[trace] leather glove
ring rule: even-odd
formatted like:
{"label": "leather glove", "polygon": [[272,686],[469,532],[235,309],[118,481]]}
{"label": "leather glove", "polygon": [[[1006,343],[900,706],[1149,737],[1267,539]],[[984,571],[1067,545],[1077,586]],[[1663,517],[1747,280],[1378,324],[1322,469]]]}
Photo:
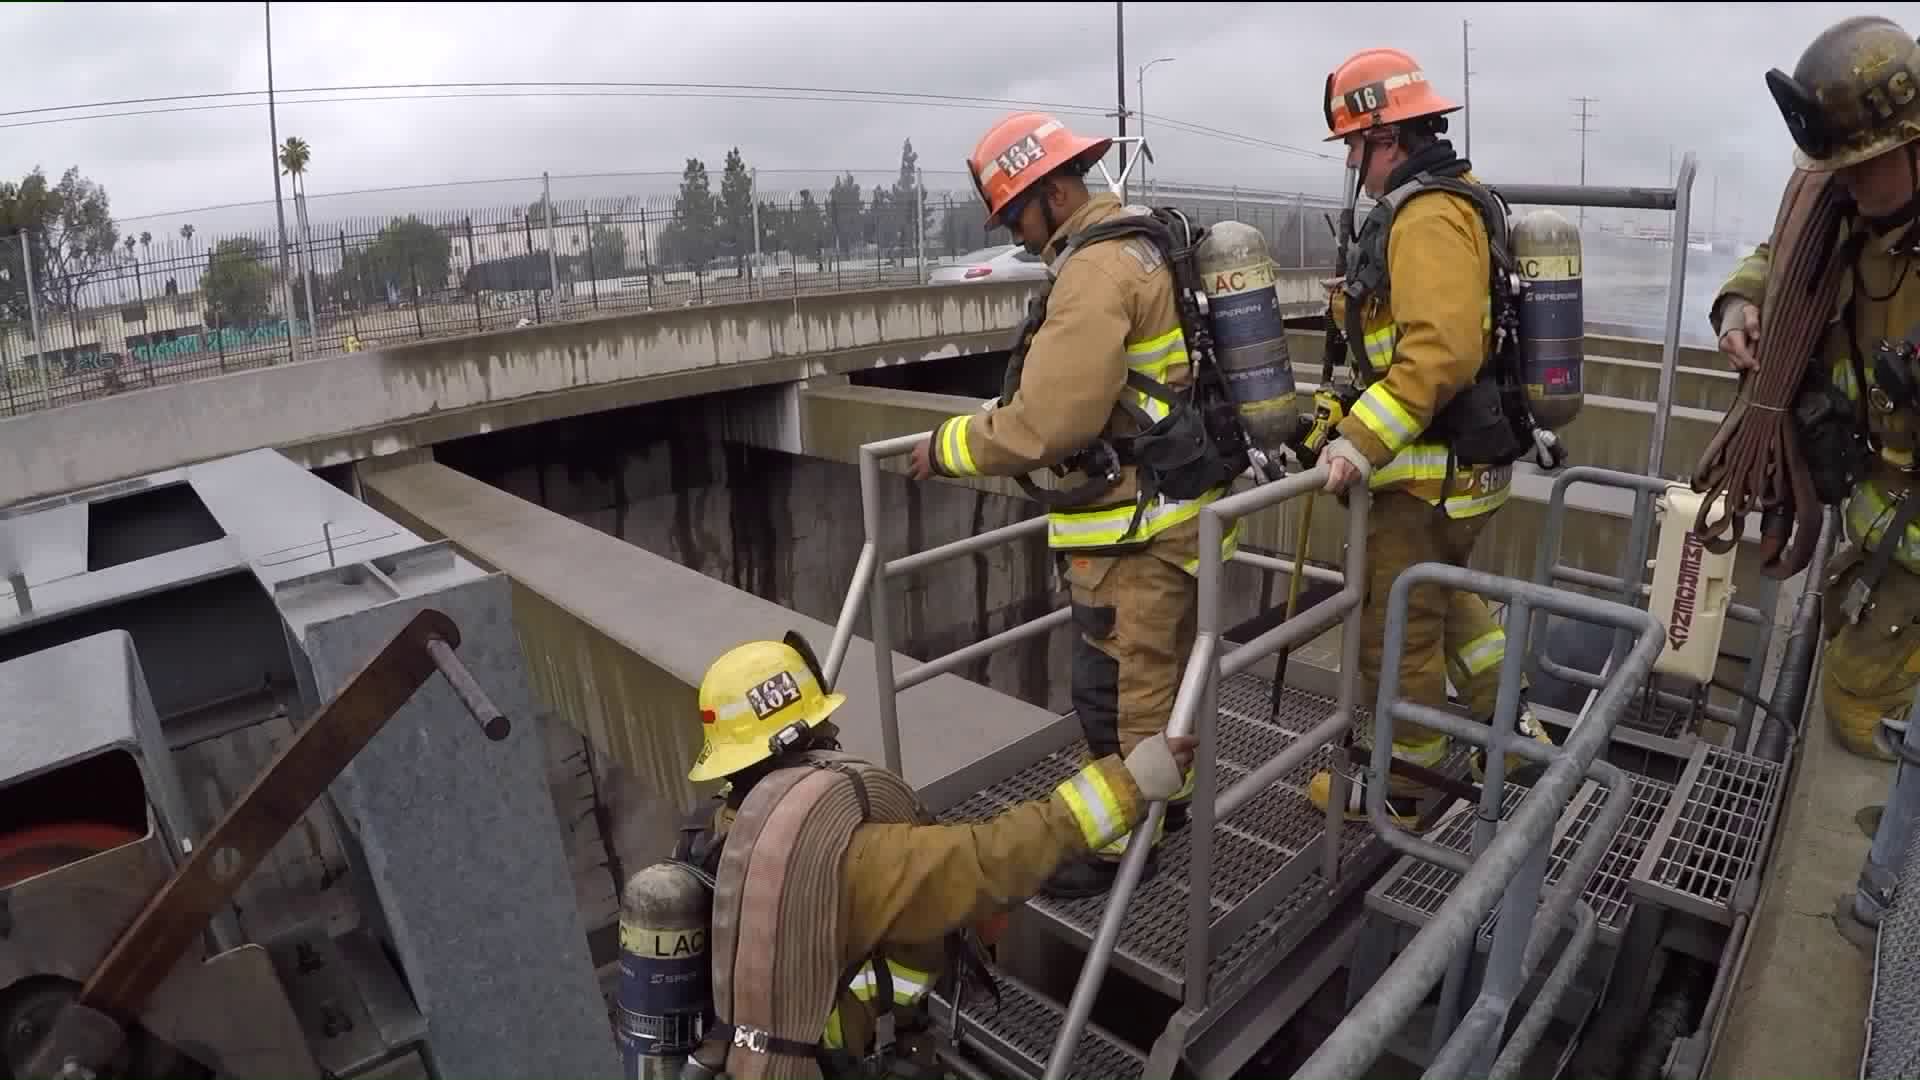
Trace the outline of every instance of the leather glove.
{"label": "leather glove", "polygon": [[1168,744],[1166,736],[1163,731],[1141,742],[1125,757],[1125,765],[1147,802],[1165,802],[1185,785],[1185,777]]}

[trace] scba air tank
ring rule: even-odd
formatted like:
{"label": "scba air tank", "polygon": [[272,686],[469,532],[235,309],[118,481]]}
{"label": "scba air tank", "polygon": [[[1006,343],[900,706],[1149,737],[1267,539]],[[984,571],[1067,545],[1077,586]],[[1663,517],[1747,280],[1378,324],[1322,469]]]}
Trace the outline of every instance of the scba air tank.
{"label": "scba air tank", "polygon": [[1561,429],[1575,418],[1583,405],[1584,315],[1581,238],[1576,225],[1552,209],[1539,208],[1519,217],[1511,228],[1511,247],[1524,287],[1518,318],[1523,379],[1536,424],[1549,430]]}
{"label": "scba air tank", "polygon": [[686,1058],[698,1046],[711,1002],[709,944],[710,901],[707,886],[684,865],[663,862],[648,866],[630,877],[623,888],[620,926],[619,1038],[625,1080],[679,1080]]}
{"label": "scba air tank", "polygon": [[1254,227],[1235,221],[1224,221],[1208,226],[1207,236],[1196,251],[1196,263],[1207,297],[1220,370],[1252,442],[1270,454],[1284,446],[1296,433],[1298,410],[1295,381],[1278,294],[1274,268],[1264,236]]}

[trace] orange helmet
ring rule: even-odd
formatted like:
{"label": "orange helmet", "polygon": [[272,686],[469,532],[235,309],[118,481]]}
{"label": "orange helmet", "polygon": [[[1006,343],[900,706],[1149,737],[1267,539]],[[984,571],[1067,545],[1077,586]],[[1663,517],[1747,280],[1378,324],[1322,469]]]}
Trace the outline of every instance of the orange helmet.
{"label": "orange helmet", "polygon": [[987,209],[987,226],[995,226],[1002,210],[1036,182],[1064,165],[1084,160],[1088,168],[1111,148],[1112,138],[1078,136],[1050,114],[1033,112],[1015,113],[1001,120],[981,138],[968,160],[968,170]]}
{"label": "orange helmet", "polygon": [[1327,78],[1324,107],[1330,135],[1325,141],[1338,141],[1357,131],[1457,111],[1461,106],[1435,93],[1417,62],[1405,52],[1389,48],[1375,48],[1355,53]]}

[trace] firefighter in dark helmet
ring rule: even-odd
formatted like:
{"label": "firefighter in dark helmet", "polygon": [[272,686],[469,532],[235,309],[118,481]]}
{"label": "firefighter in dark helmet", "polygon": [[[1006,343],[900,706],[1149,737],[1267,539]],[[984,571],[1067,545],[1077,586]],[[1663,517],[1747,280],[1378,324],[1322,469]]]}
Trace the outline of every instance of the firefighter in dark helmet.
{"label": "firefighter in dark helmet", "polygon": [[[1811,314],[1826,324],[1813,369],[1825,373],[1835,421],[1867,436],[1857,457],[1808,450],[1810,467],[1833,470],[1844,499],[1845,544],[1828,566],[1824,612],[1828,642],[1821,670],[1821,701],[1836,738],[1853,753],[1889,761],[1893,757],[1874,737],[1882,719],[1906,719],[1920,671],[1920,508],[1920,491],[1915,490],[1916,443],[1920,443],[1920,401],[1912,391],[1913,353],[1920,340],[1920,111],[1920,47],[1908,30],[1881,16],[1855,16],[1833,24],[1804,49],[1791,75],[1775,70],[1766,79],[1795,144],[1798,169],[1832,175],[1850,202],[1836,247],[1842,279],[1835,311],[1814,313],[1763,311],[1777,236],[1745,258],[1719,291],[1710,310],[1720,349],[1738,372],[1758,369],[1757,346],[1768,322],[1781,326],[1789,315]],[[1820,432],[1808,431],[1809,446],[1824,445]]]}

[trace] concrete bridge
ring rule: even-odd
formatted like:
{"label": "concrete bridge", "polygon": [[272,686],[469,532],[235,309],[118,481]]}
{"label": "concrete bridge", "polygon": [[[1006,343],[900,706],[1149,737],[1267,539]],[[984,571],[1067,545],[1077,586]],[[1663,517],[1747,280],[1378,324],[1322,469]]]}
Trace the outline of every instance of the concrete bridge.
{"label": "concrete bridge", "polygon": [[[132,578],[154,582],[129,630],[152,669],[198,671],[193,656],[220,655],[236,669],[229,684],[167,686],[160,707],[181,726],[230,727],[258,696],[235,632],[216,619],[195,639],[156,613],[151,596],[250,574],[270,590],[290,558],[347,562],[420,539],[445,539],[463,557],[513,579],[516,630],[557,735],[549,740],[556,805],[591,804],[567,835],[581,907],[603,963],[614,904],[606,865],[637,867],[665,853],[680,815],[701,794],[683,779],[697,747],[693,690],[710,660],[738,641],[801,630],[823,651],[853,576],[862,536],[854,461],[863,442],[922,430],[998,389],[1007,335],[1023,311],[1028,287],[910,288],[737,304],[477,335],[155,388],[0,422],[0,548],[13,587],[0,593],[0,636],[41,643],[122,616],[102,608]],[[902,697],[903,770],[935,810],[951,810],[1037,753],[1069,746],[1078,731],[1067,710],[1068,631],[1062,621],[1047,634],[926,681]],[[895,674],[1059,608],[1045,547],[1033,539],[917,572],[887,598]],[[1648,444],[1659,349],[1642,341],[1590,336],[1587,410],[1564,432],[1576,463],[1639,472]],[[910,483],[891,466],[882,481],[883,544],[890,557],[1031,519],[1038,510],[1005,481]],[[1669,473],[1688,470],[1734,389],[1709,353],[1684,352],[1666,450]],[[1550,479],[1520,468],[1513,500],[1481,546],[1479,568],[1518,578],[1532,575]],[[1619,493],[1575,489],[1561,562],[1611,571],[1625,546],[1627,500]],[[881,757],[874,657],[861,616],[840,684],[850,701],[839,717],[849,751]],[[1294,552],[1297,503],[1250,517],[1246,546],[1284,559]],[[1231,567],[1226,620],[1246,627],[1265,615],[1258,569]],[[1770,647],[1762,629],[1730,630],[1722,680],[1735,686]],[[1345,515],[1321,508],[1306,553],[1322,567],[1337,566]],[[1337,629],[1297,651],[1293,663],[1325,682],[1338,665]],[[1304,332],[1291,341],[1302,390],[1312,390],[1319,338]],[[1764,595],[1750,556],[1735,579],[1743,602]],[[591,791],[579,792],[577,755],[586,755]],[[1314,284],[1295,282],[1309,308]]]}

